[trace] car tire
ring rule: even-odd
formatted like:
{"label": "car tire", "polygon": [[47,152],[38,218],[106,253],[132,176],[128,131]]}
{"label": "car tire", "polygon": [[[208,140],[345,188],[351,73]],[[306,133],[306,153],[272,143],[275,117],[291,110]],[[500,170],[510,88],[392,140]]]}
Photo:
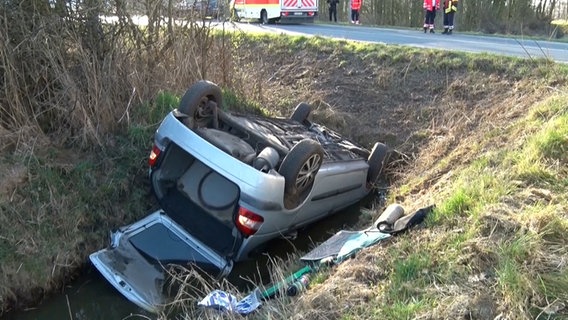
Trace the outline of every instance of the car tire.
{"label": "car tire", "polygon": [[381,174],[386,163],[388,149],[387,146],[381,143],[377,142],[373,147],[369,156],[367,162],[369,166],[367,177],[367,184],[369,188],[373,187],[376,184],[377,180]]}
{"label": "car tire", "polygon": [[306,124],[307,119],[311,112],[311,106],[304,102],[300,102],[296,107],[290,118],[300,123],[305,124]]}
{"label": "car tire", "polygon": [[218,112],[217,108],[221,106],[222,102],[222,92],[219,86],[210,81],[202,80],[192,85],[185,93],[181,100],[178,110],[181,113],[188,116],[184,120],[185,124],[192,129],[200,127],[209,127],[218,128]]}
{"label": "car tire", "polygon": [[286,209],[291,209],[296,207],[305,200],[313,185],[316,175],[320,168],[323,161],[324,152],[322,146],[316,141],[309,139],[304,139],[295,144],[283,160],[278,171],[285,178],[285,184],[284,201]]}
{"label": "car tire", "polygon": [[268,22],[267,11],[263,9],[261,12],[260,21],[261,24],[267,24]]}

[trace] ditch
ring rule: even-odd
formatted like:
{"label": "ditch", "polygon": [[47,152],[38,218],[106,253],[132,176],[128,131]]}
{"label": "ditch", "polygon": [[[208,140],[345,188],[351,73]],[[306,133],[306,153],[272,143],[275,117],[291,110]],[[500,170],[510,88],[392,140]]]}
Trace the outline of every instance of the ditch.
{"label": "ditch", "polygon": [[[5,320],[34,320],[67,319],[81,320],[94,319],[153,319],[154,315],[138,307],[126,299],[105,280],[94,267],[88,265],[80,277],[66,286],[64,291],[56,294],[46,299],[35,308],[5,314]],[[247,292],[251,289],[253,283],[266,284],[270,281],[269,275],[270,261],[274,259],[286,259],[290,254],[307,252],[330,237],[336,232],[342,229],[356,230],[360,224],[368,224],[370,217],[364,204],[371,204],[379,199],[378,194],[370,197],[327,218],[313,224],[298,232],[297,238],[293,240],[279,239],[274,240],[267,246],[267,250],[259,255],[253,260],[246,261],[236,264],[228,278],[229,282],[238,288],[242,292]]]}

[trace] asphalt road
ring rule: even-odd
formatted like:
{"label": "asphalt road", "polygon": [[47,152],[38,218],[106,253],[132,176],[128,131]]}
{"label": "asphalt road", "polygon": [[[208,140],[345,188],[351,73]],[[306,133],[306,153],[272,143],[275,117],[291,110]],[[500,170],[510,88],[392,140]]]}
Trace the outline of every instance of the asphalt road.
{"label": "asphalt road", "polygon": [[307,24],[295,25],[262,25],[251,23],[236,23],[235,28],[251,31],[279,33],[312,36],[319,36],[350,40],[389,44],[405,45],[428,48],[463,51],[477,53],[489,53],[528,58],[540,58],[545,57],[553,59],[558,62],[568,63],[568,43],[519,38],[511,38],[461,34],[457,31],[451,35],[442,35],[439,30],[436,34],[425,34],[421,30],[408,30],[348,25]]}

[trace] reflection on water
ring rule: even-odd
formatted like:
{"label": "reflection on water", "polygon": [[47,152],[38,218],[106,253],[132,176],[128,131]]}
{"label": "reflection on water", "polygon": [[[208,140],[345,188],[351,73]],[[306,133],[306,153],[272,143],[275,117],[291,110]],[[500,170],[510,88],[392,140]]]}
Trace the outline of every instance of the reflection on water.
{"label": "reflection on water", "polygon": [[[80,320],[115,319],[155,319],[155,316],[139,308],[125,298],[106,281],[94,268],[90,268],[85,275],[67,286],[64,292],[45,301],[34,309],[6,315],[5,320],[35,320],[68,319]],[[296,252],[305,253],[330,237],[336,232],[342,229],[350,229],[358,223],[361,216],[358,204],[314,224],[304,230],[300,230],[296,239],[292,240],[277,239],[271,242],[267,249],[265,254],[260,254],[257,259],[236,264],[229,278],[230,282],[245,292],[253,286],[251,279],[256,283],[268,283],[268,270],[270,257],[284,259],[290,254]]]}
{"label": "reflection on water", "polygon": [[[152,319],[153,316],[131,303],[121,295],[94,269],[87,271],[87,274],[67,286],[64,292],[44,301],[34,309],[7,315],[5,319],[14,320],[23,320],[72,319],[77,320],[118,319],[123,319],[132,314],[138,314],[150,317],[145,319]],[[144,319],[135,317],[130,319]]]}

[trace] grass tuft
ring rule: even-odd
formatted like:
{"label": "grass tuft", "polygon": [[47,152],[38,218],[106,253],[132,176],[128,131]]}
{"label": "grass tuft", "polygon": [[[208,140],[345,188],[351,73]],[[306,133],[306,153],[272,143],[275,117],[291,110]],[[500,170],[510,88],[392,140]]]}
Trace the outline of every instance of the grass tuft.
{"label": "grass tuft", "polygon": [[552,160],[557,160],[564,164],[568,164],[568,108],[565,114],[548,122],[546,126],[536,135],[529,141],[534,149],[545,158]]}
{"label": "grass tuft", "polygon": [[451,195],[445,202],[438,206],[434,212],[432,223],[436,224],[441,223],[449,222],[457,219],[457,218],[466,216],[470,214],[470,210],[474,207],[474,200],[465,188],[460,188]]}

